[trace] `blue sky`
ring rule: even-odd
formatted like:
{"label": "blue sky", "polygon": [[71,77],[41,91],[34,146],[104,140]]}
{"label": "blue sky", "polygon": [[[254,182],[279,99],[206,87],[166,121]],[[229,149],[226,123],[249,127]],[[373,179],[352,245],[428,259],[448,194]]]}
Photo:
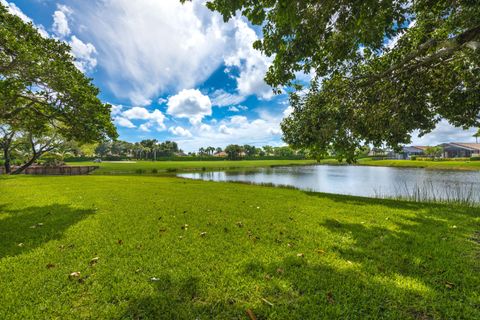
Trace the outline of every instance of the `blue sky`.
{"label": "blue sky", "polygon": [[[88,75],[101,90],[101,99],[114,105],[113,116],[121,139],[134,142],[147,138],[155,138],[159,140],[176,140],[185,151],[194,151],[203,146],[223,147],[231,143],[261,145],[283,145],[279,123],[290,111],[287,95],[273,95],[271,90],[262,79],[272,60],[252,48],[252,42],[261,37],[261,33],[239,16],[225,24],[219,15],[211,12],[203,6],[203,0],[198,0],[182,5],[176,0],[9,0],[0,0],[4,4],[9,4],[10,10],[26,20],[31,20],[46,36],[55,37],[70,44],[79,68]],[[462,131],[442,121],[434,132],[422,138],[414,137],[413,144],[432,144],[450,141],[474,141],[471,136],[475,130]]]}

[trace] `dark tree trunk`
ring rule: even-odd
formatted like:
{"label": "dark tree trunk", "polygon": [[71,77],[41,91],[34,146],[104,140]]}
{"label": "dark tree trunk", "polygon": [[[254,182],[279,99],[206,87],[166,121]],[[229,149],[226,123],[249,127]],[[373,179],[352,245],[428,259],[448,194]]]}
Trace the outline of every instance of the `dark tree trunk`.
{"label": "dark tree trunk", "polygon": [[11,173],[11,159],[10,152],[9,148],[4,148],[4,165],[6,175]]}
{"label": "dark tree trunk", "polygon": [[41,155],[41,153],[37,153],[39,154],[34,154],[32,158],[27,162],[21,166],[11,173],[13,175],[21,174],[26,169],[34,163]]}

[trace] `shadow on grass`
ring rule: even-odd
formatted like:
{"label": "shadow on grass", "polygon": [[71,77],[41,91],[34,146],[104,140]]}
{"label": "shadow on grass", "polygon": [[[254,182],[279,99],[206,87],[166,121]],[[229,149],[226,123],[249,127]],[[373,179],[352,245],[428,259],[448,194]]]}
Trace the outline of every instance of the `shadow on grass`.
{"label": "shadow on grass", "polygon": [[0,258],[22,254],[38,247],[52,240],[60,239],[66,229],[75,224],[89,215],[94,213],[94,210],[82,209],[73,208],[67,205],[54,204],[54,205],[24,208],[19,210],[15,209],[10,209],[6,206],[0,206]]}
{"label": "shadow on grass", "polygon": [[344,223],[330,218],[322,224],[336,239],[333,246],[321,251],[320,255],[310,252],[301,257],[294,255],[285,257],[276,262],[267,264],[253,260],[244,265],[243,275],[263,284],[261,292],[262,297],[274,305],[263,304],[255,310],[259,318],[269,318],[273,315],[284,314],[296,319],[433,319],[459,318],[466,319],[480,318],[480,310],[477,295],[477,289],[480,284],[477,262],[474,257],[480,247],[465,236],[465,232],[450,228],[455,221],[455,212],[451,212],[450,219],[441,220],[417,216],[405,219],[393,229],[354,223]]}
{"label": "shadow on grass", "polygon": [[168,273],[155,279],[153,283],[155,290],[155,294],[145,297],[137,298],[130,301],[128,309],[120,319],[223,319],[231,318],[232,315],[236,315],[241,318],[245,315],[245,311],[240,309],[234,305],[234,301],[219,301],[212,304],[203,300],[204,295],[202,291],[201,278],[191,276],[181,279],[174,279]]}
{"label": "shadow on grass", "polygon": [[[449,318],[470,319],[480,318],[477,289],[480,284],[477,261],[471,256],[480,247],[467,237],[479,224],[470,217],[479,215],[477,209],[430,204],[406,203],[396,201],[354,198],[354,203],[377,204],[405,209],[416,212],[424,208],[423,214],[401,215],[388,227],[326,219],[321,225],[334,238],[331,245],[320,252],[304,252],[304,256],[299,256],[294,252],[284,255],[273,261],[265,262],[259,257],[252,257],[239,268],[237,277],[244,288],[223,288],[226,296],[219,301],[207,296],[206,288],[226,284],[223,280],[196,278],[192,277],[181,280],[174,280],[168,276],[161,277],[155,284],[156,288],[155,294],[131,301],[129,308],[124,315],[124,319],[211,319],[246,319],[245,310],[250,307],[258,319],[445,319]],[[462,228],[451,228],[456,224],[471,223],[478,224]],[[346,198],[319,194],[319,197],[336,198],[340,201]],[[245,294],[245,288],[251,288],[251,295]],[[271,244],[265,243],[269,249]]]}

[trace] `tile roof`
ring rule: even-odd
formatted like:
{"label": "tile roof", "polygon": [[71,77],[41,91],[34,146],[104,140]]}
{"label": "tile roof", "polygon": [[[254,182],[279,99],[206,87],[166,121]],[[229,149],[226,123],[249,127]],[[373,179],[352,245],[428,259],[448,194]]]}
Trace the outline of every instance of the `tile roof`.
{"label": "tile roof", "polygon": [[454,145],[470,149],[475,150],[479,150],[480,152],[480,143],[460,143],[454,142],[456,143],[451,143],[449,144]]}

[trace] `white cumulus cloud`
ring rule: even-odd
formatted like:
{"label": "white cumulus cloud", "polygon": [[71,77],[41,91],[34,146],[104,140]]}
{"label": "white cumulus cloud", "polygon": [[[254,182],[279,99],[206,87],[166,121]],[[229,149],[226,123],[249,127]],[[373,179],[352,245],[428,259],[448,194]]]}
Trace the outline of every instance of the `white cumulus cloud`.
{"label": "white cumulus cloud", "polygon": [[96,52],[96,48],[90,43],[85,43],[79,39],[75,35],[74,34],[68,44],[71,46],[71,51],[76,59],[75,64],[80,71],[86,72],[91,70],[96,67],[97,63],[97,59],[95,57]]}
{"label": "white cumulus cloud", "polygon": [[199,90],[195,89],[184,89],[177,94],[173,96],[169,97],[167,104],[168,108],[167,113],[175,117],[180,118],[188,118],[191,124],[200,124],[204,116],[208,116],[212,114],[212,104],[209,97],[202,94]]}
{"label": "white cumulus cloud", "polygon": [[135,128],[136,127],[130,120],[120,116],[119,116],[114,119],[115,124],[121,127],[131,128]]}
{"label": "white cumulus cloud", "polygon": [[156,109],[151,112],[143,107],[134,107],[129,109],[122,112],[121,115],[124,118],[130,120],[141,120],[146,121],[139,126],[140,131],[149,132],[151,128],[155,127],[157,131],[161,131],[167,129],[164,123],[165,119],[165,116],[160,110]]}
{"label": "white cumulus cloud", "polygon": [[68,20],[67,15],[70,15],[72,12],[70,8],[64,5],[58,5],[58,10],[55,11],[53,15],[53,23],[52,28],[55,34],[62,38],[67,36],[71,34],[71,30],[70,29]]}
{"label": "white cumulus cloud", "polygon": [[178,0],[123,0],[81,1],[67,0],[68,5],[73,8],[74,15],[85,27],[78,30],[82,36],[94,45],[98,52],[98,62],[107,74],[106,84],[118,98],[128,99],[135,105],[148,105],[162,93],[177,92],[185,88],[191,88],[204,81],[222,64],[226,52],[231,50],[229,34],[233,34],[233,23],[225,24],[221,16],[208,10],[202,0],[187,1],[183,6]]}
{"label": "white cumulus cloud", "polygon": [[190,131],[186,129],[182,128],[184,127],[176,126],[178,127],[170,127],[169,130],[172,134],[183,137],[192,137],[192,135]]}
{"label": "white cumulus cloud", "polygon": [[236,45],[236,50],[230,55],[226,57],[225,64],[230,67],[237,67],[240,71],[240,75],[236,77],[237,85],[237,90],[240,96],[257,95],[260,99],[268,100],[273,97],[273,92],[270,86],[265,83],[264,76],[272,62],[272,58],[266,57],[259,51],[254,49],[252,45],[255,41],[259,39],[254,30],[248,26],[246,22],[237,18],[233,20],[236,30],[234,38],[234,42]]}

